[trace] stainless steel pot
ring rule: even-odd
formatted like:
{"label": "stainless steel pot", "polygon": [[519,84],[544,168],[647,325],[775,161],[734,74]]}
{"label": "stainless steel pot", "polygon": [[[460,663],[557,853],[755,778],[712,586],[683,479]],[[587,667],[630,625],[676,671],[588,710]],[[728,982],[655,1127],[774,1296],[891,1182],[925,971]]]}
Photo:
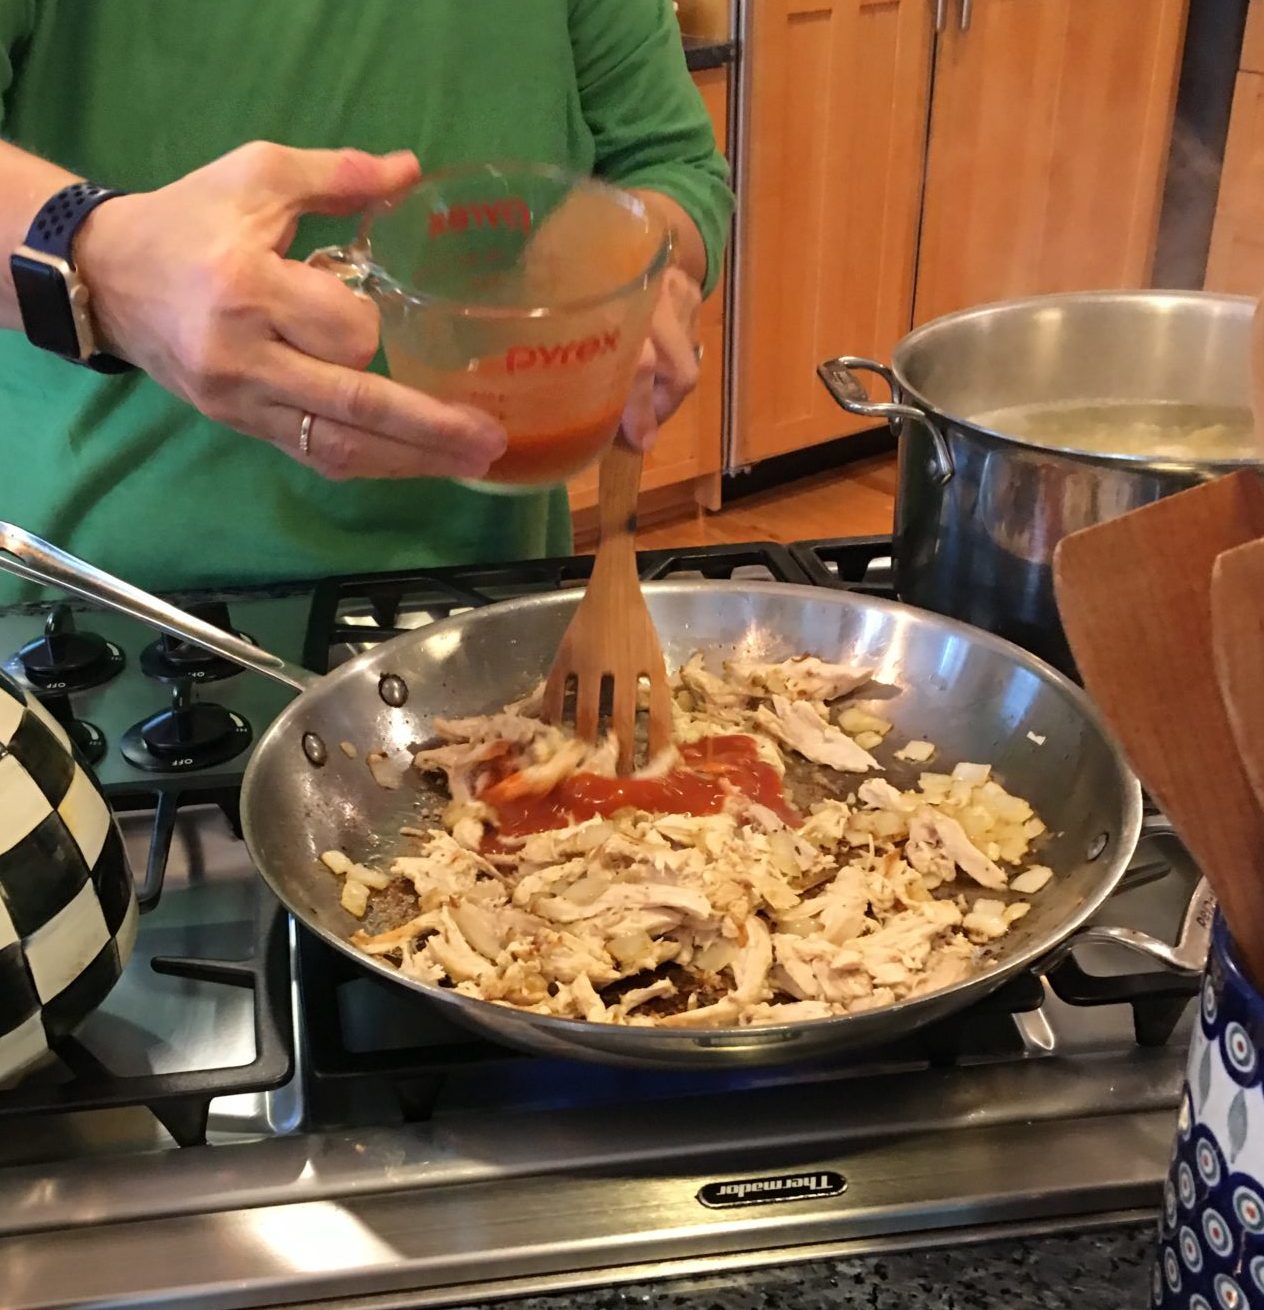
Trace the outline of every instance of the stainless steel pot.
{"label": "stainless steel pot", "polygon": [[[1074,666],[1057,614],[1051,574],[1054,549],[1061,538],[1242,465],[1211,460],[1154,461],[1123,455],[1083,455],[1046,447],[979,426],[969,418],[1007,407],[1055,402],[1171,402],[1195,405],[1249,407],[1252,299],[1211,294],[1137,291],[1043,296],[989,305],[943,317],[915,330],[896,345],[891,366],[847,355],[821,364],[817,372],[839,405],[854,415],[888,420],[900,438],[895,554],[896,587],[901,600],[961,619],[1008,638],[1070,672]],[[891,390],[892,402],[872,402],[856,374],[864,370],[879,375]]]}
{"label": "stainless steel pot", "polygon": [[[1078,941],[1105,939],[1129,945],[1165,965],[1197,971],[1206,957],[1207,891],[1188,917],[1185,945],[1178,951],[1137,933],[1085,925],[1119,883],[1135,847],[1141,823],[1140,790],[1082,691],[1032,656],[979,630],[893,603],[837,591],[769,583],[686,581],[646,586],[647,600],[672,669],[701,649],[719,657],[780,658],[810,650],[877,667],[876,679],[890,689],[882,711],[904,730],[936,741],[942,759],[990,761],[1007,786],[1033,803],[1053,834],[1040,856],[1060,873],[972,978],[933,993],[836,1019],[756,1028],[700,1030],[638,1028],[557,1019],[497,1005],[411,979],[357,950],[346,940],[359,924],[339,905],[339,885],[319,863],[319,852],[338,846],[357,859],[379,857],[404,823],[415,823],[422,783],[411,770],[409,787],[381,788],[365,765],[365,753],[383,747],[405,762],[412,744],[433,737],[433,718],[490,712],[533,688],[547,668],[580,596],[570,589],[492,605],[394,638],[319,678],[109,576],[10,525],[0,523],[0,567],[86,597],[162,628],[301,692],[259,740],[244,777],[241,811],[245,838],[259,871],[293,916],[327,943],[391,983],[444,1006],[448,1016],[497,1040],[553,1055],[653,1067],[790,1063],[852,1046],[889,1041],[978,999],[1010,977]],[[916,770],[891,761],[890,778],[910,785]],[[353,760],[338,748],[344,740],[359,748]]]}

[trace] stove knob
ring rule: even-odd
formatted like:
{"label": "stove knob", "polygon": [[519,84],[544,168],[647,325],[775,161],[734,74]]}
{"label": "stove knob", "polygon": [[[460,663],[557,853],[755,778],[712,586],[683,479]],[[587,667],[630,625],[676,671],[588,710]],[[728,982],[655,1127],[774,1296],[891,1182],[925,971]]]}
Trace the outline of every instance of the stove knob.
{"label": "stove knob", "polygon": [[44,635],[23,647],[18,656],[28,680],[38,689],[69,690],[84,689],[108,680],[122,667],[123,659],[120,651],[95,633],[78,631],[69,606],[59,605],[50,612],[45,624]]}
{"label": "stove knob", "polygon": [[[169,634],[163,634],[158,642],[163,659],[176,669],[201,667],[219,662],[219,657],[201,647]],[[210,601],[193,604],[188,607],[188,613],[227,632],[234,632],[227,604],[221,601]]]}
{"label": "stove knob", "polygon": [[46,692],[39,696],[40,702],[63,727],[74,744],[90,765],[99,763],[106,753],[106,743],[103,733],[93,724],[75,717],[69,694],[62,692]]}
{"label": "stove knob", "polygon": [[140,727],[140,735],[145,747],[157,758],[192,764],[215,754],[238,732],[240,724],[227,709],[217,704],[194,702],[188,684],[177,684],[173,689],[171,709],[155,714]]}

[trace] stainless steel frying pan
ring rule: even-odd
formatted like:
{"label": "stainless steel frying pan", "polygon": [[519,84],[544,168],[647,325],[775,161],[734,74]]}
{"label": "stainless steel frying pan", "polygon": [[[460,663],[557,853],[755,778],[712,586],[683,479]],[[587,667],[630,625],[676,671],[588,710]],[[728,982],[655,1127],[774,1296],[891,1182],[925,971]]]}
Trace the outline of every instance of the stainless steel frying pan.
{"label": "stainless steel frying pan", "polygon": [[[321,678],[184,613],[10,525],[0,524],[0,567],[102,604],[195,643],[301,692],[260,738],[245,773],[241,809],[245,839],[262,877],[299,922],[364,968],[443,1006],[450,1017],[499,1041],[551,1055],[647,1066],[714,1066],[790,1062],[857,1045],[885,1042],[976,1001],[1016,973],[1089,938],[1123,941],[1168,966],[1200,969],[1205,949],[1182,954],[1160,942],[1125,930],[1083,927],[1116,887],[1134,850],[1141,827],[1140,790],[1082,691],[1034,657],[982,631],[901,605],[845,592],[772,583],[688,581],[651,584],[644,589],[671,669],[700,649],[717,661],[732,655],[774,659],[805,652],[876,666],[884,713],[904,735],[934,741],[941,760],[990,762],[1009,790],[1031,801],[1053,834],[1040,856],[1059,873],[974,977],[938,992],[853,1016],[776,1027],[691,1031],[591,1024],[520,1012],[406,978],[347,943],[358,923],[339,906],[339,883],[317,862],[320,851],[339,846],[361,860],[388,854],[426,796],[424,782],[409,771],[398,791],[383,788],[365,765],[367,752],[383,748],[404,769],[412,747],[431,738],[433,718],[490,712],[530,690],[545,672],[579,597],[569,590],[496,604],[396,637]],[[1186,920],[1195,927],[1211,920],[1201,901]],[[899,786],[913,779],[893,763],[888,776]]]}

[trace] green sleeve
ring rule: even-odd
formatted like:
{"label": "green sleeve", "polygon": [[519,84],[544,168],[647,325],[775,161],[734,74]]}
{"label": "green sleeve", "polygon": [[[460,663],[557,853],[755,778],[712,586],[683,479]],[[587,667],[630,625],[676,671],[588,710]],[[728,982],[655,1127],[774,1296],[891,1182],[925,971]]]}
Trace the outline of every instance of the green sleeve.
{"label": "green sleeve", "polygon": [[17,49],[29,36],[33,28],[35,0],[0,0],[0,131],[4,124],[7,94],[14,76]]}
{"label": "green sleeve", "polygon": [[596,144],[595,173],[623,187],[656,190],[676,200],[694,220],[707,251],[707,270],[703,291],[709,293],[719,277],[734,204],[726,161],[718,151],[708,111],[687,69],[676,18],[670,0],[570,0],[570,34],[583,113]]}

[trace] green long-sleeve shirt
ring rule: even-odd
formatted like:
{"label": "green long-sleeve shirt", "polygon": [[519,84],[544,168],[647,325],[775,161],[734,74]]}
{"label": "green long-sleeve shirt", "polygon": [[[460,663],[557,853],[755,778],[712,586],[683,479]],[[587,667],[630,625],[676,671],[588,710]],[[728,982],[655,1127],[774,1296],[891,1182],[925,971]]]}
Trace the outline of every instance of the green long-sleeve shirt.
{"label": "green long-sleeve shirt", "polygon": [[[161,185],[253,138],[306,147],[411,148],[427,170],[461,162],[513,158],[551,162],[671,196],[694,218],[708,251],[708,282],[717,276],[731,209],[727,178],[702,101],[686,69],[672,9],[667,0],[0,0],[0,134],[99,183],[140,191]],[[0,518],[17,522],[145,586],[166,588],[536,555],[568,549],[569,521],[564,492],[501,498],[432,480],[327,482],[278,451],[211,422],[140,374],[104,377],[39,352],[18,333],[0,331]],[[349,236],[347,220],[305,218],[292,254]],[[15,587],[0,582],[0,601],[14,598]]]}

